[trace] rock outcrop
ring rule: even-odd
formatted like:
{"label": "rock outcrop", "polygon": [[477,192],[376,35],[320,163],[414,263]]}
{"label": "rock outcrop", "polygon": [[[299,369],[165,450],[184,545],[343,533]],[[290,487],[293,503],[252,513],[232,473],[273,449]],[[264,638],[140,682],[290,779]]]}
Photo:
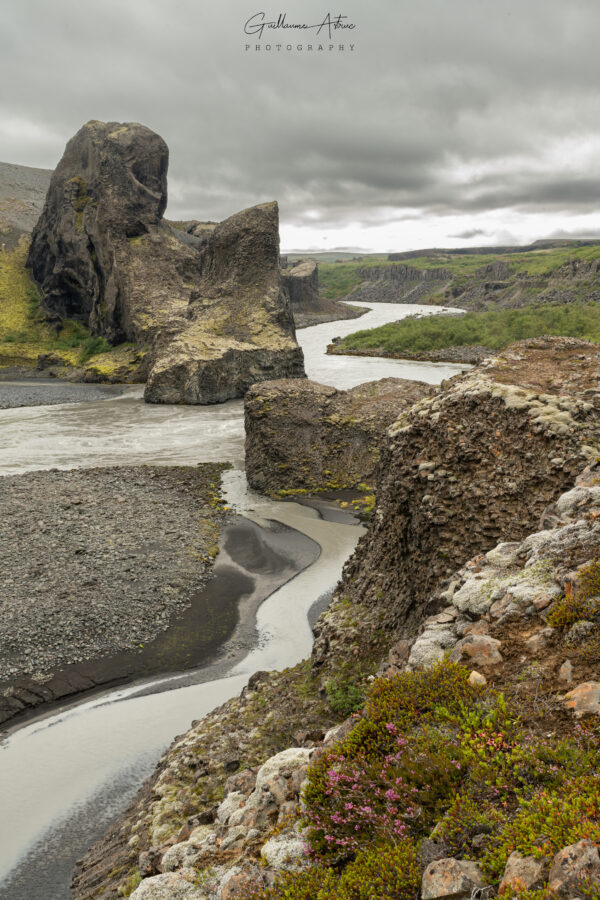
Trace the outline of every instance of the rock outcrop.
{"label": "rock outcrop", "polygon": [[58,326],[64,318],[78,320],[113,344],[128,340],[142,346],[155,342],[146,364],[150,374],[146,398],[149,402],[210,403],[241,396],[252,383],[267,378],[303,376],[303,357],[297,344],[287,295],[282,289],[279,267],[278,204],[265,204],[236,214],[220,224],[191,222],[187,230],[169,225],[163,218],[167,200],[168,147],[161,137],[142,125],[91,121],[81,128],[69,143],[51,181],[43,211],[34,231],[28,260],[43,293],[43,305],[50,321]]}
{"label": "rock outcrop", "polygon": [[203,250],[201,275],[194,286],[186,313],[158,336],[152,351],[153,360],[148,377],[145,395],[146,402],[183,403],[212,403],[243,396],[249,387],[256,382],[284,377],[298,378],[304,375],[303,354],[296,341],[293,319],[286,293],[282,290],[279,263],[278,207],[276,203],[267,203],[238,213],[216,226]]}
{"label": "rock outcrop", "polygon": [[385,266],[371,266],[360,268],[358,273],[363,283],[347,297],[354,302],[378,302],[419,304],[427,302],[431,296],[444,290],[452,281],[452,274],[442,267],[427,269],[421,269],[403,264],[394,264]]}
{"label": "rock outcrop", "polygon": [[[599,350],[597,346],[568,337],[519,342],[464,375],[450,380],[436,396],[420,401],[391,426],[382,449],[377,511],[347,566],[338,594],[375,605],[385,595],[391,627],[411,628],[421,616],[424,599],[468,556],[489,549],[508,534],[518,540],[536,525],[546,506],[573,482],[576,475],[597,452],[600,435],[600,385],[598,381]],[[329,640],[322,634],[324,653]]]}
{"label": "rock outcrop", "polygon": [[363,313],[359,310],[319,295],[319,280],[317,263],[313,260],[303,260],[288,270],[286,257],[286,265],[281,267],[285,270],[282,277],[284,287],[290,296],[291,307],[296,327],[304,327],[339,319],[355,318]]}
{"label": "rock outcrop", "polygon": [[356,488],[359,484],[372,482],[379,458],[379,447],[387,428],[403,411],[433,392],[431,386],[421,382],[390,378],[360,385],[346,392],[307,380],[280,380],[253,386],[245,396],[246,472],[249,485],[261,492],[333,490]]}

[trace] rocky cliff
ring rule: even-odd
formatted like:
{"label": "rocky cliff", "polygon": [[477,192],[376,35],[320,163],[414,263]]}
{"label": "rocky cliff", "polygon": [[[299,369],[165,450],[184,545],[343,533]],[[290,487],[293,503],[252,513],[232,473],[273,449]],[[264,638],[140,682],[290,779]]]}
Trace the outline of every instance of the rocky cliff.
{"label": "rocky cliff", "polygon": [[296,327],[304,327],[338,319],[357,318],[362,312],[345,304],[319,296],[319,287],[318,266],[314,260],[304,260],[295,265],[291,269],[287,269],[287,257],[282,278],[283,284],[290,297],[291,307]]}
{"label": "rocky cliff", "polygon": [[145,364],[150,376],[145,399],[151,402],[210,403],[242,395],[251,383],[267,378],[303,375],[303,356],[296,342],[293,321],[279,273],[278,208],[273,202],[236,214],[220,224],[191,222],[187,228],[173,227],[163,219],[167,201],[168,148],[162,138],[141,124],[91,122],[82,127],[69,143],[51,181],[43,211],[33,233],[28,260],[42,292],[47,317],[58,329],[65,318],[79,321],[112,344],[125,341],[154,346]]}
{"label": "rocky cliff", "polygon": [[348,298],[355,302],[426,303],[431,296],[444,290],[452,282],[452,274],[442,267],[427,269],[421,269],[403,264],[382,266],[371,266],[359,268],[357,273],[363,283]]}
{"label": "rocky cliff", "polygon": [[346,392],[307,380],[272,381],[252,387],[245,396],[246,472],[249,485],[259,491],[272,493],[307,492],[356,488],[361,484],[372,484],[379,457],[379,446],[389,425],[403,412],[419,400],[433,392],[431,386],[421,382],[390,378],[360,385]]}
{"label": "rocky cliff", "polygon": [[[556,884],[565,858],[571,874],[581,854],[572,848],[592,822],[555,801],[569,827],[529,838],[528,824],[519,827],[524,765],[530,792],[539,788],[542,805],[552,773],[565,768],[558,760],[572,758],[569,778],[588,773],[592,750],[574,749],[579,737],[573,718],[600,708],[597,663],[596,559],[600,553],[597,474],[600,413],[599,348],[573,339],[520,342],[404,413],[388,431],[381,469],[377,508],[368,531],[346,568],[331,608],[319,619],[311,662],[282,672],[252,676],[248,689],[178,738],[129,810],[77,869],[73,897],[82,900],[132,894],[138,900],[175,896],[214,900],[245,896],[252,882],[262,898],[322,896],[330,900],[348,900],[354,875],[369,887],[379,878],[391,878],[398,897],[414,897],[424,876],[424,897],[469,896],[476,886],[495,885],[515,869],[505,870],[513,850],[528,859],[533,851],[547,859],[536,875],[539,885]],[[408,786],[399,815],[404,851],[390,850],[387,784],[397,794],[402,775],[428,779]],[[481,768],[496,741],[511,741],[514,770]],[[325,731],[361,705],[365,681],[382,664],[359,719],[347,719],[337,730]],[[365,806],[348,809],[343,792],[346,777],[363,792]],[[305,840],[325,864],[336,868],[335,885],[323,864],[306,873]],[[589,782],[565,786],[565,797],[598,795],[593,773]],[[356,760],[366,740],[372,764],[381,750],[381,770],[363,772]],[[520,704],[515,714],[484,682],[495,682]],[[447,653],[468,668],[428,668]],[[307,833],[297,818],[300,794],[310,825]],[[483,868],[470,868],[462,858],[474,854]],[[498,804],[489,779],[507,793]],[[536,762],[529,755],[544,740],[542,759]],[[329,771],[341,773],[324,796]],[[492,764],[509,758],[504,752],[491,754]],[[411,875],[403,894],[397,878]],[[571,634],[565,627],[592,619]],[[381,798],[373,788],[373,776],[381,781]],[[347,851],[356,823],[360,836]],[[569,690],[563,702],[555,691]]]}
{"label": "rocky cliff", "polygon": [[[471,897],[473,890],[545,889],[544,897],[574,897],[582,879],[599,880],[600,809],[597,802],[600,743],[593,719],[600,709],[597,621],[600,547],[598,469],[600,426],[599,350],[575,339],[519,343],[406,411],[388,431],[375,517],[346,570],[331,608],[319,619],[311,662],[280,673],[257,673],[243,693],[178,737],[124,817],[78,867],[74,884],[75,899],[132,895],[138,900],[178,896],[202,900],[306,898],[348,900],[379,887],[382,897]],[[365,678],[379,667],[379,677],[371,680],[364,706]]]}

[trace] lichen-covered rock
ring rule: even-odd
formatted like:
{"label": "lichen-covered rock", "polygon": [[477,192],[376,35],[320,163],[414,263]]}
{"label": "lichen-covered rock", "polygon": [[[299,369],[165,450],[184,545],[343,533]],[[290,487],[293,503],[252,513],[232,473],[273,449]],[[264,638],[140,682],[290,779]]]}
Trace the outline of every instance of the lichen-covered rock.
{"label": "lichen-covered rock", "polygon": [[548,886],[551,893],[566,900],[573,897],[578,896],[577,889],[585,882],[600,884],[600,857],[596,844],[589,840],[582,840],[565,848],[554,857],[549,875]]}
{"label": "lichen-covered rock", "polygon": [[219,402],[242,396],[256,382],[280,378],[298,378],[304,375],[303,354],[295,339],[294,325],[287,296],[282,289],[279,262],[278,208],[276,203],[266,203],[238,213],[216,226],[202,252],[202,272],[195,284],[185,314],[158,335],[152,350],[152,359],[145,392],[146,402],[201,404]]}
{"label": "lichen-covered rock", "polygon": [[[379,607],[384,596],[390,627],[409,630],[421,619],[424,601],[470,556],[488,551],[498,543],[524,538],[538,523],[546,507],[574,484],[576,476],[597,452],[600,435],[600,392],[597,375],[600,356],[598,346],[567,337],[518,342],[462,377],[450,380],[440,392],[415,404],[390,427],[382,448],[376,511],[351,560],[347,563],[338,596]],[[492,584],[481,590],[474,584],[460,590],[459,607],[478,616],[500,598]],[[562,529],[560,552],[567,555],[580,538],[575,524],[570,535]],[[521,596],[516,586],[511,604],[531,603],[533,598]],[[318,640],[328,640],[325,629]]]}
{"label": "lichen-covered rock", "polygon": [[245,398],[246,458],[246,472],[249,484],[259,491],[332,489],[351,488],[373,479],[379,456],[379,447],[387,428],[401,412],[432,392],[432,387],[421,382],[389,378],[343,391],[308,380],[281,380],[252,386]]}
{"label": "lichen-covered rock", "polygon": [[180,872],[160,874],[143,880],[131,895],[132,900],[204,900],[205,894],[194,883],[195,874],[194,870],[181,870]]}
{"label": "lichen-covered rock", "polygon": [[581,718],[588,715],[596,715],[600,714],[600,682],[591,681],[580,684],[565,695],[565,704],[567,708],[572,710],[577,718]]}
{"label": "lichen-covered rock", "polygon": [[508,858],[502,880],[499,887],[499,894],[501,895],[506,892],[513,894],[518,894],[524,891],[532,891],[540,889],[544,886],[548,870],[548,861],[544,859],[537,859],[531,856],[523,856],[516,850]]}
{"label": "lichen-covered rock", "polygon": [[474,889],[485,885],[483,874],[476,863],[465,860],[457,860],[452,857],[431,862],[423,874],[421,895],[423,900],[438,900],[438,898],[455,898],[455,900],[464,900],[471,897]]}

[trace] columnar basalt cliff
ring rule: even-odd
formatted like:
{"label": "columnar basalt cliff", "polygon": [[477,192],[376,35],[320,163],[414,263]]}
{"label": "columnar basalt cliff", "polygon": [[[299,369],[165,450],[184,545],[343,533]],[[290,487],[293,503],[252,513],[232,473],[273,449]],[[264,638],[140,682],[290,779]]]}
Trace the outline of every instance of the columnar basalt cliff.
{"label": "columnar basalt cliff", "polygon": [[215,227],[202,254],[202,273],[194,287],[186,313],[158,336],[152,351],[152,361],[145,393],[147,402],[186,403],[212,403],[242,396],[252,383],[283,377],[300,377],[304,375],[303,354],[296,341],[293,319],[287,296],[282,289],[279,262],[278,207],[276,203],[267,203],[238,213]]}
{"label": "columnar basalt cliff", "polygon": [[253,386],[245,396],[246,472],[249,485],[261,492],[333,490],[355,488],[362,483],[372,484],[379,457],[379,446],[389,425],[403,412],[419,400],[433,392],[431,386],[421,382],[390,378],[360,385],[346,392],[307,380],[280,380]]}
{"label": "columnar basalt cliff", "polygon": [[[519,342],[459,378],[452,379],[438,395],[423,400],[392,424],[382,451],[377,509],[367,532],[347,566],[337,594],[385,609],[390,627],[410,630],[422,615],[424,599],[468,557],[488,549],[509,534],[518,541],[537,523],[545,507],[573,483],[576,475],[597,452],[600,438],[600,349],[595,345],[567,337]],[[324,628],[317,643],[317,656],[326,656],[331,637]]]}
{"label": "columnar basalt cliff", "polygon": [[297,327],[304,327],[338,319],[355,318],[361,314],[357,309],[319,295],[319,280],[317,263],[313,260],[304,260],[287,269],[287,257],[282,278],[283,284],[289,295],[295,323]]}
{"label": "columnar basalt cliff", "polygon": [[452,280],[452,274],[442,267],[427,269],[421,269],[403,264],[395,264],[384,266],[370,266],[361,268],[357,271],[364,282],[349,297],[352,301],[404,303],[425,303],[430,296],[443,290]]}
{"label": "columnar basalt cliff", "polygon": [[[385,870],[375,810],[378,802],[371,765],[381,749],[382,775],[425,778],[413,830],[409,808],[397,811],[403,830],[396,843],[408,841],[417,855],[411,869],[415,893],[442,898],[470,897],[473,888],[518,885],[519,876],[563,899],[584,878],[600,879],[596,804],[586,802],[583,818],[575,798],[582,787],[597,799],[597,774],[586,755],[580,757],[583,781],[561,782],[554,795],[562,827],[546,833],[518,829],[524,789],[542,804],[562,776],[557,758],[577,767],[583,733],[575,724],[600,712],[597,626],[600,543],[598,469],[600,430],[599,350],[579,340],[523,341],[408,410],[389,431],[376,514],[328,611],[320,618],[311,662],[280,673],[256,673],[243,693],[179,736],[125,816],[77,869],[74,892],[76,900],[132,894],[135,900],[180,896],[201,900],[227,900],[248,895],[249,885],[276,887],[259,898],[313,895],[285,891],[277,878],[313,865],[304,847],[326,828],[336,869],[328,898],[356,896],[340,890],[363,850],[376,846],[378,879],[405,873]],[[346,677],[356,684],[380,667],[365,709],[327,732],[334,721],[345,719],[330,689]],[[346,852],[348,807],[334,805],[347,770],[352,791],[369,798],[368,814],[349,806],[361,832],[358,851]],[[499,803],[488,777],[501,759],[500,785],[510,802]],[[435,769],[440,750],[440,729],[449,754],[445,768]],[[510,741],[510,753],[489,753],[494,740]],[[600,753],[593,724],[584,753]],[[369,765],[363,772],[362,742],[367,742]],[[514,709],[485,684],[505,691]],[[542,757],[525,762],[543,741]],[[381,793],[383,813],[389,812],[389,794]],[[312,823],[312,834],[303,829],[302,812]],[[318,794],[332,771],[331,791]],[[434,794],[428,793],[435,772],[440,778]],[[311,807],[320,795],[325,808]]]}
{"label": "columnar basalt cliff", "polygon": [[69,143],[53,176],[41,216],[34,231],[28,260],[42,292],[47,318],[58,327],[64,319],[76,319],[113,344],[125,341],[154,346],[145,364],[150,373],[146,399],[151,402],[210,403],[241,396],[251,384],[262,379],[304,375],[302,354],[296,342],[288,298],[281,285],[277,203],[268,203],[236,214],[220,224],[192,222],[187,229],[172,226],[163,219],[167,201],[168,148],[162,138],[141,124],[91,122],[85,124]]}

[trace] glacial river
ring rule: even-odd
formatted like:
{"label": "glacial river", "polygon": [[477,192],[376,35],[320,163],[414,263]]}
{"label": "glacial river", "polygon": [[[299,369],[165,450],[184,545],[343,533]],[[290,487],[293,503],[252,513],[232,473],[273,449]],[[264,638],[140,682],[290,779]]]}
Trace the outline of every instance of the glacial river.
{"label": "glacial river", "polygon": [[[310,654],[312,638],[307,615],[316,601],[326,602],[339,576],[363,529],[359,524],[324,520],[317,511],[295,503],[278,503],[247,490],[244,474],[243,406],[241,400],[210,407],[154,406],[143,404],[141,387],[134,386],[119,397],[93,402],[0,410],[0,476],[42,469],[105,466],[123,464],[193,464],[206,461],[230,461],[234,467],[225,474],[225,489],[230,506],[267,529],[273,520],[303,533],[321,545],[319,559],[272,594],[258,610],[256,647],[217,679],[208,667],[184,676],[163,676],[75,703],[38,717],[9,735],[0,745],[0,900],[68,900],[72,866],[126,806],[174,736],[188,729],[191,722],[238,693],[254,671],[289,667]],[[387,376],[417,379],[434,384],[466,368],[455,365],[324,355],[331,337],[386,323],[415,312],[431,312],[427,307],[378,304],[359,320],[336,321],[297,332],[304,351],[308,378],[343,389]]]}

